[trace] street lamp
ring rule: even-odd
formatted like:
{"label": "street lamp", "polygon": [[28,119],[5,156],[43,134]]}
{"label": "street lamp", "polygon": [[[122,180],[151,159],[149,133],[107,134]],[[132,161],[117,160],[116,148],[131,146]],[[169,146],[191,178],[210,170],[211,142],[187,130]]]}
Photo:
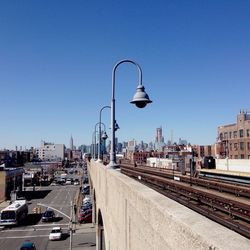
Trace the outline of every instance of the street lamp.
{"label": "street lamp", "polygon": [[129,63],[133,64],[137,67],[139,74],[139,83],[137,87],[136,92],[134,96],[132,101],[130,103],[134,104],[139,108],[144,108],[147,104],[152,102],[149,98],[145,91],[145,89],[143,85],[142,84],[142,71],[139,65],[135,62],[131,60],[120,60],[114,67],[112,73],[112,90],[111,111],[111,148],[110,159],[109,168],[116,169],[118,166],[116,162],[115,141],[115,73],[118,66],[123,63]]}
{"label": "street lamp", "polygon": [[98,160],[96,161],[101,162],[102,162],[101,155],[101,138],[102,140],[101,136],[102,138],[101,133],[101,115],[102,111],[106,108],[112,108],[109,106],[106,106],[102,107],[99,113],[99,138],[98,153]]}
{"label": "street lamp", "polygon": [[[100,122],[102,123],[99,122],[95,124],[95,129],[93,133],[92,140],[93,142],[93,136],[94,138],[94,160],[96,160],[96,156],[95,158],[96,154],[96,142],[97,144],[96,139],[96,135],[97,131],[96,128],[99,123],[100,127],[102,124],[104,127],[104,131],[106,131],[106,127],[104,123]],[[99,143],[100,145],[100,140]]]}
{"label": "street lamp", "polygon": [[103,157],[105,151],[106,153],[105,144],[106,146],[105,142],[108,137],[107,133],[105,132],[107,131],[102,131],[102,134],[101,138],[102,140],[100,141],[103,141],[103,149],[102,147],[101,152],[100,158],[102,161]]}

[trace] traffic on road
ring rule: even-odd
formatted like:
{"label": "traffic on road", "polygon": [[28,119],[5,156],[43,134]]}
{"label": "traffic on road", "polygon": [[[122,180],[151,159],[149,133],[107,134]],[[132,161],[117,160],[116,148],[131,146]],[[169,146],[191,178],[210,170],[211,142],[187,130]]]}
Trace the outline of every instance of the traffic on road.
{"label": "traffic on road", "polygon": [[[78,168],[73,168],[65,175],[59,174],[49,186],[44,186],[36,187],[35,190],[31,187],[26,189],[22,194],[23,198],[17,200],[11,204],[6,204],[7,206],[1,210],[0,219],[0,249],[16,250],[23,249],[21,250],[34,249],[38,250],[43,249],[49,250],[56,249],[70,249],[70,245],[74,247],[74,240],[76,245],[81,238],[77,233],[76,228],[78,223],[92,223],[92,202],[90,196],[84,197],[89,194],[89,186],[86,182],[87,176],[83,174],[86,169],[83,169],[78,166]],[[93,247],[95,244],[95,234],[85,236],[89,237],[88,242],[93,242]],[[75,203],[80,200],[80,204]]]}

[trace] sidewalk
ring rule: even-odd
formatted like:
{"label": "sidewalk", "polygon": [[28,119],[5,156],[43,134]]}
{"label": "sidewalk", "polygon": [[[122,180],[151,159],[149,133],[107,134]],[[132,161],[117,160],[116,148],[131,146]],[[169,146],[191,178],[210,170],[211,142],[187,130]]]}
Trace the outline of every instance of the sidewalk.
{"label": "sidewalk", "polygon": [[73,242],[72,249],[77,250],[92,250],[96,249],[96,231],[95,227],[93,223],[89,223],[85,224],[77,224],[75,233],[73,235]]}
{"label": "sidewalk", "polygon": [[4,208],[10,205],[10,200],[6,200],[4,201],[0,201],[0,211]]}

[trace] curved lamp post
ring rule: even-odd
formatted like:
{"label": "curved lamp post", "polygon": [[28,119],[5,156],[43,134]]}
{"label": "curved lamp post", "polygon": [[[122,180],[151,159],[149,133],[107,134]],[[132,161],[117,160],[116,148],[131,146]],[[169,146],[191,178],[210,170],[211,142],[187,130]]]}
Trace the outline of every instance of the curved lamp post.
{"label": "curved lamp post", "polygon": [[[95,129],[92,136],[92,141],[93,143],[93,139],[94,137],[94,141],[93,145],[94,143],[93,153],[94,157],[93,157],[95,161],[96,159],[96,135],[97,131],[96,128],[98,124],[102,124],[104,127],[104,131],[106,131],[106,127],[104,123],[101,123],[99,122],[95,124]],[[99,143],[100,145],[100,142]]]}
{"label": "curved lamp post", "polygon": [[[104,146],[105,146],[105,142],[108,137],[107,133],[105,132],[107,131],[102,131],[101,140],[102,141],[104,142]],[[100,157],[100,158],[102,162],[104,152],[106,152],[105,147],[101,150]]]}
{"label": "curved lamp post", "polygon": [[112,90],[111,111],[111,148],[110,159],[109,168],[113,168],[114,169],[118,167],[117,163],[116,162],[115,141],[115,74],[117,67],[121,64],[125,63],[129,63],[133,64],[137,67],[139,75],[139,83],[137,87],[136,92],[134,96],[132,101],[130,103],[134,104],[139,108],[144,108],[147,104],[152,102],[149,98],[142,83],[142,71],[139,65],[135,62],[131,60],[120,60],[114,67],[112,73]]}
{"label": "curved lamp post", "polygon": [[96,149],[96,132],[95,130],[92,134],[92,146],[93,144],[92,149],[92,158],[95,160],[96,151],[95,153]]}
{"label": "curved lamp post", "polygon": [[106,108],[112,108],[109,106],[106,106],[102,107],[99,113],[99,138],[98,153],[98,160],[96,161],[101,162],[102,162],[101,155],[101,142],[102,138],[101,131],[101,115],[102,111]]}

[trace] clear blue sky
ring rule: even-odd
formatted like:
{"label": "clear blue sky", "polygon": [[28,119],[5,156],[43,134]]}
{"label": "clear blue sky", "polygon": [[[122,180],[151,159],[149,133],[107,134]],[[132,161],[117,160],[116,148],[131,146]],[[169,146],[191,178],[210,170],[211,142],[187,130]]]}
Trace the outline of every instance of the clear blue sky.
{"label": "clear blue sky", "polygon": [[[68,147],[71,133],[76,146],[91,143],[94,126],[98,121],[100,108],[111,103],[111,82],[112,70],[117,61],[124,59],[132,59],[139,63],[143,71],[143,83],[153,103],[144,109],[136,109],[130,102],[138,82],[138,75],[135,67],[131,64],[123,64],[117,69],[116,86],[116,116],[120,129],[117,134],[120,142],[134,139],[148,142],[154,140],[157,127],[162,126],[165,140],[169,139],[172,129],[175,141],[179,138],[186,139],[193,144],[211,144],[215,142],[219,125],[234,123],[240,109],[250,109],[250,0],[200,0],[192,1],[156,0],[138,1],[134,0],[120,1],[70,0],[16,1],[1,0],[0,6],[0,148],[14,149],[15,145],[24,147],[39,146],[41,139],[51,142],[64,144]],[[105,109],[102,116],[110,138],[110,109]]]}

